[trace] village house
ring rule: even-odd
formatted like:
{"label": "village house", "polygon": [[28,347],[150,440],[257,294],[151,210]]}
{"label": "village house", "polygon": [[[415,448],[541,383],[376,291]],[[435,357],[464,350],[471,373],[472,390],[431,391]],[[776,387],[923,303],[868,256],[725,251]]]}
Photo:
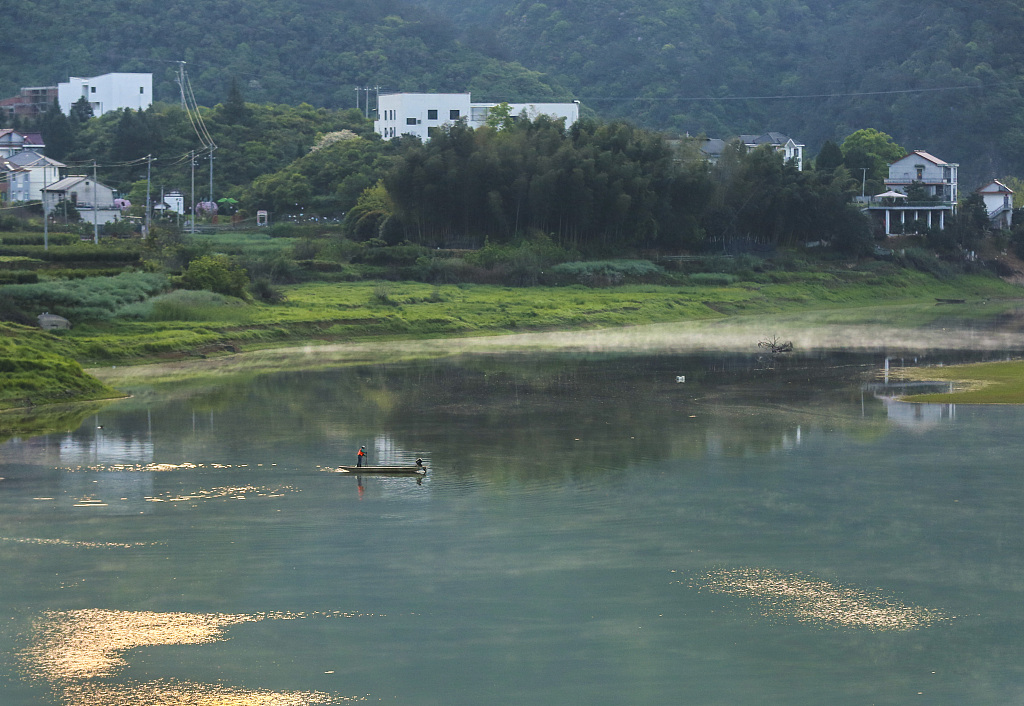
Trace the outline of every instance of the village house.
{"label": "village house", "polygon": [[45,147],[40,133],[28,132],[6,128],[0,130],[0,157],[9,157],[26,149],[32,149],[40,151]]}
{"label": "village house", "polygon": [[45,211],[48,215],[63,201],[67,201],[74,205],[82,219],[87,222],[106,223],[117,222],[122,214],[121,209],[115,205],[116,191],[86,176],[69,176],[42,189],[42,198]]}
{"label": "village house", "polygon": [[[805,145],[782,133],[770,131],[760,135],[741,135],[736,139],[750,149],[765,145],[782,154],[785,161],[793,161],[800,172],[803,168],[803,150]],[[722,153],[729,142],[718,138],[705,138],[700,146],[701,151],[705,158],[712,164],[716,164]]]}
{"label": "village house", "polygon": [[45,156],[34,150],[24,150],[8,157],[0,158],[0,179],[5,179],[9,185],[8,199],[12,202],[38,201],[42,198],[42,187],[60,180],[60,170],[66,168],[64,164]]}
{"label": "village house", "polygon": [[1009,229],[1012,224],[1012,212],[1014,207],[1013,198],[1013,191],[997,180],[993,180],[976,190],[982,196],[990,221],[991,227],[998,229]]}
{"label": "village house", "polygon": [[870,198],[867,208],[887,236],[916,231],[920,225],[941,230],[945,229],[947,219],[955,213],[958,194],[958,164],[946,162],[922,150],[916,150],[889,165],[889,177],[883,182],[888,190]]}
{"label": "village house", "polygon": [[[431,130],[463,120],[472,128],[483,127],[491,109],[500,103],[472,103],[470,93],[395,93],[379,95],[375,125],[376,132],[384,138],[389,139],[403,135],[413,135],[425,142],[429,139]],[[542,114],[558,119],[564,118],[567,128],[579,119],[579,103],[575,101],[566,103],[508,103],[513,118],[524,115],[531,120]]]}

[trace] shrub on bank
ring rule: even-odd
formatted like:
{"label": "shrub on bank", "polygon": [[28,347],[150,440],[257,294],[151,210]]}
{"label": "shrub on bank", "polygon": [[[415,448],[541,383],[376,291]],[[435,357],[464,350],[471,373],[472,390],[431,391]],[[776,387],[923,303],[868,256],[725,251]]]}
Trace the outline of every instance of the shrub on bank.
{"label": "shrub on bank", "polygon": [[121,308],[117,313],[118,318],[134,319],[158,322],[174,321],[195,322],[234,322],[243,323],[251,318],[249,307],[239,299],[204,290],[186,290],[182,289],[158,295],[144,301],[136,302]]}
{"label": "shrub on bank", "polygon": [[554,284],[583,284],[589,286],[607,286],[631,282],[642,282],[653,281],[663,274],[662,268],[648,260],[605,260],[603,261],[575,262],[565,262],[551,267],[547,277]]}

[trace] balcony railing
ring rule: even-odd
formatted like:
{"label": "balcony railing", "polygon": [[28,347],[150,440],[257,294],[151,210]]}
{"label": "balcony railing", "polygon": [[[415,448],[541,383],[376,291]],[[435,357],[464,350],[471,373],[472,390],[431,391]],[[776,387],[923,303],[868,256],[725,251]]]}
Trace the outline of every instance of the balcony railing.
{"label": "balcony railing", "polygon": [[950,201],[937,201],[933,200],[919,201],[908,201],[903,199],[893,198],[884,198],[870,197],[870,198],[859,202],[858,205],[864,206],[870,208],[919,209],[928,209],[949,210],[954,207],[954,202]]}

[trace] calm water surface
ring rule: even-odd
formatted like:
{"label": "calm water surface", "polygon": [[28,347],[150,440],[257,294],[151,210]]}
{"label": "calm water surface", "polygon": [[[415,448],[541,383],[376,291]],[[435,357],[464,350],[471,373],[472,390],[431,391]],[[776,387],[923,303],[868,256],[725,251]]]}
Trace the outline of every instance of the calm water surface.
{"label": "calm water surface", "polygon": [[[1024,408],[899,404],[878,374],[883,356],[823,356],[787,359],[770,371],[748,356],[484,357],[261,376],[214,385],[145,389],[86,418],[78,429],[0,444],[0,704],[100,706],[119,704],[335,704],[364,701],[415,704],[1007,704],[1024,702],[1024,439]],[[366,444],[373,464],[407,463],[421,456],[431,468],[425,479],[345,476],[332,472]]]}

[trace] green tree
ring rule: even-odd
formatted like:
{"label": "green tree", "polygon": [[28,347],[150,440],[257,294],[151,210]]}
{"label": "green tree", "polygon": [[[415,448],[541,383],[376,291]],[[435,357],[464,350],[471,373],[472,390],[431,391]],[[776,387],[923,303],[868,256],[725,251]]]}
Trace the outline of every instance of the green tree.
{"label": "green tree", "polygon": [[511,106],[507,102],[503,102],[489,108],[485,124],[492,129],[500,130],[509,128],[513,125],[515,118],[512,114]]}
{"label": "green tree", "polygon": [[232,125],[247,125],[252,117],[252,112],[245,102],[240,88],[238,84],[237,78],[232,78],[231,85],[227,99],[221,107],[220,114],[226,123]]}
{"label": "green tree", "polygon": [[[347,212],[343,225],[343,231],[345,235],[354,240],[363,241],[379,236],[383,225],[394,214],[394,204],[382,180],[364,190],[360,196],[355,206]],[[399,225],[396,223],[391,225],[392,230]],[[392,236],[391,240],[401,239]]]}
{"label": "green tree", "polygon": [[179,279],[180,286],[186,289],[207,290],[226,295],[241,298],[247,298],[245,288],[249,281],[248,275],[245,269],[234,266],[226,255],[217,254],[213,255],[204,255],[191,261]]}
{"label": "green tree", "polygon": [[69,117],[77,123],[82,124],[94,116],[93,108],[85,96],[82,96],[71,105]]}
{"label": "green tree", "polygon": [[831,173],[838,167],[843,164],[843,153],[841,147],[831,140],[826,140],[823,144],[815,160],[815,170]]}
{"label": "green tree", "polygon": [[71,124],[60,108],[59,100],[55,97],[53,102],[41,119],[40,130],[46,146],[46,154],[55,160],[62,160],[72,149],[74,145],[74,135]]}
{"label": "green tree", "polygon": [[854,177],[861,176],[863,181],[870,181],[872,191],[880,189],[888,175],[888,165],[907,155],[907,150],[895,143],[890,135],[872,128],[866,128],[857,131],[846,137],[842,144],[844,163]]}

